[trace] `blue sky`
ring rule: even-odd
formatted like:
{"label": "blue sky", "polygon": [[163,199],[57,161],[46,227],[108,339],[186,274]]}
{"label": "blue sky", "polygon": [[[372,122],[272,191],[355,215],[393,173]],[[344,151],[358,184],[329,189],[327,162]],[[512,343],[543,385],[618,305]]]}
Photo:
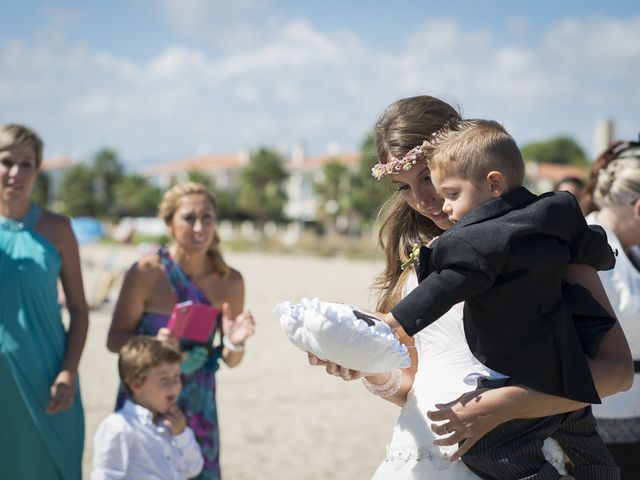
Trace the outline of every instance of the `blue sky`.
{"label": "blue sky", "polygon": [[47,155],[66,154],[82,160],[104,145],[116,148],[130,168],[149,162],[171,160],[199,152],[234,152],[241,148],[266,144],[286,150],[303,141],[311,154],[322,153],[331,145],[347,152],[358,148],[363,138],[385,106],[399,97],[427,93],[458,103],[467,117],[493,118],[502,122],[521,144],[559,134],[572,135],[592,155],[594,122],[603,117],[615,119],[617,137],[634,138],[640,128],[640,4],[636,1],[525,1],[489,0],[372,2],[368,1],[150,0],[75,1],[23,0],[4,7],[0,41],[0,122],[24,122],[36,128],[45,139]]}

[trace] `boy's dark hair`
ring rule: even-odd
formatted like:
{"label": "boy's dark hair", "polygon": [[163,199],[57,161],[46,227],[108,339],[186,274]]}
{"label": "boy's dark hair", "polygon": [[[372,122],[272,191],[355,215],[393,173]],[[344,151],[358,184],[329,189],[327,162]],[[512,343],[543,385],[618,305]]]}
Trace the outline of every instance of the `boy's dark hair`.
{"label": "boy's dark hair", "polygon": [[179,363],[182,359],[182,354],[177,348],[167,342],[163,342],[154,337],[146,335],[139,335],[131,339],[120,349],[118,363],[118,367],[120,379],[127,393],[132,395],[131,384],[143,384],[147,377],[148,371],[152,368],[165,363]]}

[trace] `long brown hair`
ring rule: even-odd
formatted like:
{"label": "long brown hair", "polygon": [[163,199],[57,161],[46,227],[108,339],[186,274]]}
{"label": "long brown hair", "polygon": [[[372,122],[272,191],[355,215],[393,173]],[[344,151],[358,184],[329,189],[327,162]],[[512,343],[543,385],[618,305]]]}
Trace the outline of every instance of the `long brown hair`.
{"label": "long brown hair", "polygon": [[[416,212],[399,195],[394,195],[383,207],[381,215],[383,219],[378,236],[378,242],[385,255],[385,268],[375,281],[374,287],[381,292],[377,307],[379,312],[388,312],[400,299],[404,280],[412,270],[401,270],[401,264],[409,258],[410,251],[415,243],[424,244],[442,232],[432,221]],[[427,139],[431,134],[461,120],[460,113],[453,107],[440,99],[430,96],[417,96],[402,99],[395,102],[386,109],[378,120],[375,127],[375,140],[379,162],[387,163],[391,157],[400,158]]]}
{"label": "long brown hair", "polygon": [[[184,182],[175,185],[165,192],[159,207],[159,217],[164,220],[165,224],[170,225],[172,221],[180,199],[186,195],[199,194],[206,196],[215,210],[217,210],[216,203],[213,197],[203,184],[192,182]],[[207,254],[211,261],[215,271],[225,277],[230,271],[229,267],[224,260],[219,245],[221,241],[216,228],[213,233],[213,238],[207,250]]]}

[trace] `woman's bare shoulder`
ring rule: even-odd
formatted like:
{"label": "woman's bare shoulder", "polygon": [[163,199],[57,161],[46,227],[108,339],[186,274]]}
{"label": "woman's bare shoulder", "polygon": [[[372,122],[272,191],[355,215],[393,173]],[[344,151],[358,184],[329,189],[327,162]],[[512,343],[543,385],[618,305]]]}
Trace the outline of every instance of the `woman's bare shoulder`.
{"label": "woman's bare shoulder", "polygon": [[71,230],[70,218],[67,216],[53,212],[45,208],[41,208],[41,214],[39,224],[43,231],[54,233],[64,233]]}
{"label": "woman's bare shoulder", "polygon": [[69,217],[50,211],[42,207],[40,218],[35,228],[36,230],[54,245],[59,252],[72,251],[68,249],[77,249],[77,241],[71,227],[71,223]]}
{"label": "woman's bare shoulder", "polygon": [[134,275],[145,278],[154,278],[164,273],[164,269],[157,254],[155,253],[148,253],[143,256],[134,263],[130,268],[129,275]]}
{"label": "woman's bare shoulder", "polygon": [[233,268],[229,268],[229,272],[225,278],[226,283],[227,283],[231,286],[233,286],[242,285],[244,282],[242,274],[237,270]]}

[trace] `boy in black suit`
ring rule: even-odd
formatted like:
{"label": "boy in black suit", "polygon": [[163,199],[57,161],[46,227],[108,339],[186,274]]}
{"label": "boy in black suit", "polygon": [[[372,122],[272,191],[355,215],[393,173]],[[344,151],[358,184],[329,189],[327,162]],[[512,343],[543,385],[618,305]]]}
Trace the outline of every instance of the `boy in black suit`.
{"label": "boy in black suit", "polygon": [[[455,224],[428,247],[421,247],[417,269],[420,285],[393,309],[387,319],[392,326],[402,326],[410,336],[431,324],[458,302],[465,300],[464,317],[465,332],[470,349],[479,360],[498,374],[498,379],[480,379],[478,386],[482,388],[517,383],[548,393],[587,403],[600,403],[584,353],[595,358],[600,340],[616,321],[582,287],[564,284],[562,274],[568,263],[586,263],[600,270],[613,268],[615,261],[603,230],[597,227],[588,227],[573,196],[563,192],[536,196],[523,187],[524,163],[515,141],[497,122],[483,120],[463,121],[439,134],[411,155],[428,157],[433,184],[444,199],[443,210]],[[486,479],[559,478],[557,471],[544,459],[541,449],[544,439],[550,436],[558,440],[575,465],[575,476],[580,479],[618,479],[620,473],[597,432],[590,407],[574,412],[531,420],[515,420],[501,425],[481,439],[461,458],[478,475]]]}

